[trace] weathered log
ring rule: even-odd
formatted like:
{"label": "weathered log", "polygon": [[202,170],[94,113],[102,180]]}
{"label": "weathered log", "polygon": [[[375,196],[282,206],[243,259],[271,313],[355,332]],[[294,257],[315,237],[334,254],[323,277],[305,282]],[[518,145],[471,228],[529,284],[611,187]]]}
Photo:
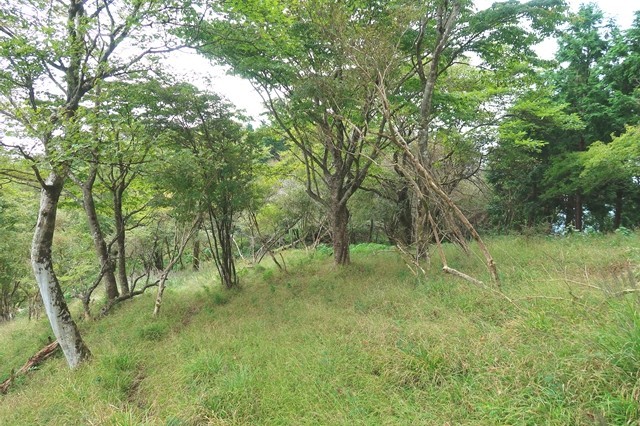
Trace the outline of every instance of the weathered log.
{"label": "weathered log", "polygon": [[10,377],[0,384],[0,394],[6,394],[9,388],[15,379],[17,377],[25,374],[32,368],[38,365],[55,354],[60,347],[57,341],[53,341],[40,350],[35,354],[16,372],[12,371]]}

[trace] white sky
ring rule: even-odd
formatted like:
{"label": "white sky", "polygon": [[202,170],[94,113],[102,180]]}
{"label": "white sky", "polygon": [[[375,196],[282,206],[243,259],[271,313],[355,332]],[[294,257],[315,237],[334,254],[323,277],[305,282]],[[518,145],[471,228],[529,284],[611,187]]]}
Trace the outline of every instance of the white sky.
{"label": "white sky", "polygon": [[[223,95],[240,109],[244,110],[252,119],[253,124],[257,124],[261,121],[260,116],[264,111],[260,98],[248,82],[240,78],[228,75],[220,68],[213,69],[207,60],[201,58],[194,54],[183,52],[172,55],[171,62],[179,75],[183,76],[188,81]],[[581,3],[594,3],[604,12],[606,16],[614,19],[623,30],[630,27],[634,18],[634,12],[640,9],[640,0],[567,0],[573,11],[577,11]],[[540,45],[538,51],[541,56],[551,58],[555,50],[555,43],[551,40]],[[477,9],[483,9],[489,7],[496,0],[476,0]]]}
{"label": "white sky", "polygon": [[608,17],[614,18],[618,24],[623,29],[628,29],[632,24],[635,16],[634,12],[640,10],[640,0],[594,0],[590,1],[578,0],[568,0],[569,5],[570,4],[573,11],[577,11],[580,4],[592,3],[597,5],[605,14]]}
{"label": "white sky", "polygon": [[199,87],[224,96],[240,110],[244,110],[254,124],[259,124],[261,115],[265,111],[260,97],[253,89],[250,83],[246,80],[227,74],[224,68],[218,66],[214,67],[209,61],[199,56],[194,52],[172,52],[168,63],[174,69],[177,76]]}
{"label": "white sky", "polygon": [[[614,18],[623,29],[631,26],[634,16],[634,11],[640,10],[640,0],[567,0],[567,2],[570,6],[572,11],[577,11],[581,4],[587,4],[591,3],[596,5],[604,12],[606,16]],[[480,10],[488,7],[496,0],[475,0],[476,5]]]}

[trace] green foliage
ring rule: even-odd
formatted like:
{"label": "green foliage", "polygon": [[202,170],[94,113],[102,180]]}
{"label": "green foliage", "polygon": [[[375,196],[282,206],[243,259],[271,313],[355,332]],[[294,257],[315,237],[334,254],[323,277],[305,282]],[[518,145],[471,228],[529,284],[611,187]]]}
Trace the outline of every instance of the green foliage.
{"label": "green foliage", "polygon": [[316,248],[316,253],[317,253],[324,257],[329,257],[333,255],[333,248],[330,246],[326,244],[318,244]]}
{"label": "green foliage", "polygon": [[510,109],[508,117],[500,126],[500,144],[492,150],[489,156],[489,167],[487,179],[494,189],[495,196],[490,207],[490,213],[494,224],[501,228],[513,228],[520,229],[554,221],[557,213],[554,199],[575,189],[576,181],[580,172],[579,166],[571,168],[567,163],[557,162],[555,171],[549,163],[556,158],[550,154],[558,149],[554,142],[556,138],[566,137],[582,130],[584,125],[576,114],[570,114],[567,110],[567,105],[558,103],[552,99],[551,88],[543,86],[537,90],[529,91],[523,94]]}
{"label": "green foliage", "polygon": [[387,245],[375,243],[363,243],[352,246],[351,251],[352,253],[365,254],[375,254],[382,251],[390,250],[390,247]]}
{"label": "green foliage", "polygon": [[162,187],[168,190],[171,204],[191,212],[209,208],[220,209],[221,214],[232,214],[243,209],[251,199],[252,195],[250,183],[253,177],[253,169],[257,154],[256,141],[247,136],[246,132],[238,122],[240,118],[230,105],[216,95],[201,93],[194,87],[187,84],[181,84],[157,89],[158,101],[168,107],[162,112],[164,116],[159,124],[163,130],[162,139],[167,147],[174,150],[161,178]]}
{"label": "green foliage", "polygon": [[636,226],[640,219],[633,212],[638,201],[638,186],[628,168],[637,154],[633,148],[618,148],[635,138],[633,130],[614,146],[610,144],[638,121],[638,80],[627,73],[637,61],[638,52],[635,46],[636,25],[623,33],[613,23],[605,21],[603,13],[594,5],[584,5],[577,13],[570,16],[569,28],[560,34],[557,60],[560,65],[553,73],[546,75],[536,91],[522,93],[511,110],[512,115],[501,125],[500,144],[491,154],[488,179],[497,192],[493,207],[494,216],[502,226],[517,228],[543,223],[606,231],[622,226]]}
{"label": "green foliage", "polygon": [[273,166],[269,175],[258,178],[263,184],[261,193],[262,202],[253,208],[256,210],[256,218],[263,236],[269,236],[278,235],[290,228],[288,234],[281,236],[288,244],[300,239],[304,242],[312,242],[314,233],[321,227],[325,217],[325,210],[308,196],[304,187],[298,178],[302,171],[299,162],[296,169],[290,165],[291,156],[287,153],[280,162]]}
{"label": "green foliage", "polygon": [[83,213],[76,204],[74,209],[59,210],[57,220],[57,231],[55,235],[53,255],[57,275],[66,297],[78,294],[85,290],[95,279],[99,270],[96,266],[95,253],[91,236],[86,229],[86,220]]}
{"label": "green foliage", "polygon": [[[295,146],[294,154],[306,167],[302,176],[305,192],[329,212],[328,223],[337,246],[348,243],[346,225],[348,221],[347,202],[360,186],[388,140],[383,131],[386,127],[377,94],[377,84],[388,85],[397,84],[380,80],[377,75],[384,73],[396,83],[401,77],[397,70],[396,41],[401,37],[408,22],[409,8],[406,2],[311,2],[275,1],[266,5],[259,1],[227,2],[217,4],[218,12],[226,19],[210,19],[197,34],[189,34],[204,42],[201,51],[206,55],[232,66],[233,72],[249,79],[262,89],[280,138]],[[340,253],[335,258],[338,263],[348,262],[348,253]],[[219,35],[233,32],[234,40]],[[219,42],[209,43],[213,38]]]}
{"label": "green foliage", "polygon": [[[34,212],[37,201],[37,193],[28,187],[6,182],[0,182],[0,322],[10,319],[16,314],[18,309],[26,307],[29,298],[37,291],[32,283],[31,271],[29,261],[29,251],[31,236],[31,228],[35,222]],[[16,170],[22,173],[24,164],[4,156],[4,151],[0,150],[0,169]]]}
{"label": "green foliage", "polygon": [[509,111],[509,118],[500,127],[500,136],[501,140],[522,148],[531,152],[540,152],[542,148],[549,143],[550,136],[557,132],[575,132],[583,129],[584,125],[577,114],[567,114],[567,104],[560,104],[553,101],[551,97],[550,88],[544,88],[535,91],[531,91],[521,96]]}
{"label": "green foliage", "polygon": [[600,142],[593,143],[584,155],[582,160],[584,165],[580,176],[584,179],[584,186],[588,191],[597,190],[600,186],[619,185],[633,187],[635,178],[640,176],[640,166],[637,161],[640,156],[640,126],[627,127],[626,132],[618,136],[614,136],[612,141],[607,144]]}

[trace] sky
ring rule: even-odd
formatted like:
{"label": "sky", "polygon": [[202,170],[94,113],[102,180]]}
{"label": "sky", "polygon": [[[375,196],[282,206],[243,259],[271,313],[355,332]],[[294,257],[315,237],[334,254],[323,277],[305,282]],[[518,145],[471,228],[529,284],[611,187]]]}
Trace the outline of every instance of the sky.
{"label": "sky", "polygon": [[[634,12],[640,9],[640,0],[592,0],[588,1],[582,0],[568,0],[567,3],[569,4],[572,11],[577,12],[581,4],[592,3],[597,5],[604,13],[606,18],[613,19],[621,29],[628,29],[632,24],[635,16]],[[552,59],[556,50],[557,46],[554,40],[548,40],[540,45],[537,51],[538,55],[546,59]],[[485,3],[491,4],[493,0],[476,0],[476,4]]]}
{"label": "sky", "polygon": [[[171,62],[177,74],[183,76],[186,80],[224,96],[240,109],[245,111],[255,126],[261,122],[261,115],[265,111],[261,103],[261,99],[253,89],[250,83],[240,78],[229,75],[218,66],[214,71],[208,61],[199,57],[194,53],[181,52],[172,54]],[[633,22],[635,10],[640,10],[640,0],[568,0],[571,10],[577,11],[580,5],[586,3],[594,3],[604,12],[606,16],[614,19],[622,29],[629,28]],[[555,42],[551,41],[539,45],[538,52],[542,57],[551,58],[555,50]],[[481,9],[489,7],[496,0],[476,0],[476,8]]]}
{"label": "sky", "polygon": [[[590,3],[596,4],[606,15],[613,18],[617,21],[621,28],[627,28],[631,26],[634,15],[633,11],[640,10],[640,0],[567,0],[567,2],[570,6],[572,11],[577,11],[580,5]],[[496,0],[475,0],[476,6],[477,8],[482,9],[489,7]]]}
{"label": "sky", "polygon": [[588,2],[576,0],[569,0],[568,2],[571,6],[572,10],[578,10],[580,4],[589,3],[594,3],[610,17],[614,18],[622,29],[630,28],[634,18],[634,12],[640,10],[640,0],[595,0]]}

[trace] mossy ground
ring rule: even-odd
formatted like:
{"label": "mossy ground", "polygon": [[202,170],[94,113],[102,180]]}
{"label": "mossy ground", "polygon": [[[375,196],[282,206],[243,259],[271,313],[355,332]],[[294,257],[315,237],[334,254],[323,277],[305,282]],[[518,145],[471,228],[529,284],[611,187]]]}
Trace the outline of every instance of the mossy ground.
{"label": "mossy ground", "polygon": [[[613,297],[614,292],[633,285],[640,260],[640,236],[634,234],[561,238],[501,237],[488,240],[502,275],[504,293],[513,301],[439,272],[439,262],[434,257],[428,277],[415,278],[394,250],[360,246],[352,254],[353,265],[336,269],[327,254],[296,252],[287,256],[287,274],[267,265],[245,269],[241,291],[222,291],[210,266],[197,273],[181,272],[171,280],[160,319],[152,319],[153,293],[124,303],[103,320],[79,323],[93,355],[92,361],[71,373],[60,355],[18,381],[0,401],[0,425],[92,425],[309,424],[540,425],[637,424],[640,419],[640,302],[635,294]],[[20,320],[0,326],[0,380],[45,343],[49,333],[46,321]],[[480,258],[447,247],[450,266],[487,280]]]}

